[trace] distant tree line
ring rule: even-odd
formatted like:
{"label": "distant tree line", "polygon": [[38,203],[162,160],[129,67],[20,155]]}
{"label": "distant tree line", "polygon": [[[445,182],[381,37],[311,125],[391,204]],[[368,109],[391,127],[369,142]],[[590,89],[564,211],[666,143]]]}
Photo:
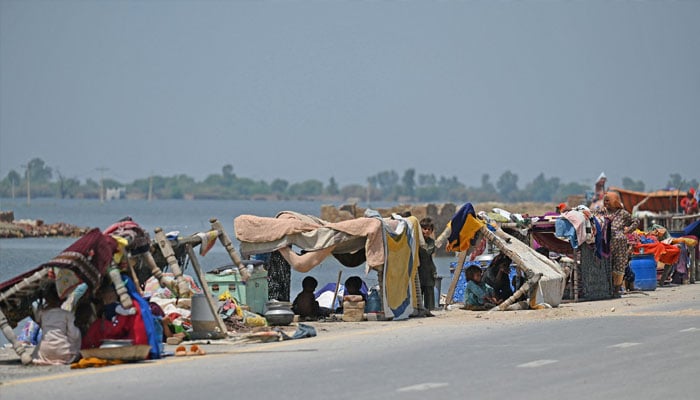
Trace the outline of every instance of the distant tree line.
{"label": "distant tree line", "polygon": [[[316,179],[310,179],[295,183],[282,179],[275,179],[271,182],[236,176],[232,164],[224,165],[220,174],[211,174],[200,182],[184,174],[171,176],[149,176],[126,184],[106,177],[97,181],[89,178],[83,182],[75,178],[69,178],[45,164],[41,158],[34,158],[24,166],[23,174],[12,169],[0,182],[0,197],[6,198],[26,196],[29,189],[31,197],[102,199],[106,189],[123,188],[128,198],[189,199],[218,199],[225,200],[248,199],[266,199],[275,200],[332,198],[343,201],[353,199],[361,201],[452,202],[480,202],[495,201],[508,203],[528,201],[539,202],[562,202],[572,195],[582,195],[593,190],[591,186],[573,182],[565,183],[556,177],[546,177],[542,172],[532,181],[520,187],[518,175],[510,170],[503,172],[494,183],[489,174],[482,174],[479,187],[467,186],[454,177],[436,176],[432,174],[418,174],[414,168],[406,169],[402,175],[393,170],[383,171],[367,178],[366,185],[352,184],[341,186],[332,176],[326,184]],[[667,187],[685,190],[699,185],[696,179],[686,180],[676,173],[669,175]],[[623,177],[622,187],[629,190],[645,191],[644,181]]]}

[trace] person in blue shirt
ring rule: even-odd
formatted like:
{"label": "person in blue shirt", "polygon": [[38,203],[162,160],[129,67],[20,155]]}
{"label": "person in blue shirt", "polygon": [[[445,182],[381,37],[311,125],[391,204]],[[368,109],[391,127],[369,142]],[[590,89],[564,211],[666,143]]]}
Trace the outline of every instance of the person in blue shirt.
{"label": "person in blue shirt", "polygon": [[474,264],[466,269],[466,277],[468,281],[466,287],[466,293],[465,308],[471,310],[489,310],[501,302],[496,298],[494,289],[489,285],[482,281],[482,269]]}

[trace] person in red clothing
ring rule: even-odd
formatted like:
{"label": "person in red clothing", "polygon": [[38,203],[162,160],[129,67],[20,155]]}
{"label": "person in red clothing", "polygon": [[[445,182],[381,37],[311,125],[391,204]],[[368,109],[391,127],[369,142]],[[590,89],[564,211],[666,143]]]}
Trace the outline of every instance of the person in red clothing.
{"label": "person in red clothing", "polygon": [[698,213],[698,203],[695,197],[695,191],[692,187],[688,192],[686,197],[680,200],[680,205],[686,215]]}
{"label": "person in red clothing", "polygon": [[108,339],[126,339],[131,340],[133,345],[145,345],[149,344],[148,336],[140,308],[139,302],[133,301],[133,308],[128,309],[124,309],[118,301],[118,296],[114,288],[111,284],[107,284],[100,289],[99,294],[101,301],[101,316],[91,324],[83,338],[81,344],[82,349],[96,348],[101,346],[103,340]]}

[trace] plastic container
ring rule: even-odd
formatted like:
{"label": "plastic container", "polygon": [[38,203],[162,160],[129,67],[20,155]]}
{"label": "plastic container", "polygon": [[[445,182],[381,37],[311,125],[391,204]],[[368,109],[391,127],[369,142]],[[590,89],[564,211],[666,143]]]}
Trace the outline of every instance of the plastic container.
{"label": "plastic container", "polygon": [[231,296],[235,297],[239,304],[248,305],[251,311],[260,314],[265,313],[265,304],[268,300],[268,282],[267,273],[263,268],[254,269],[247,282],[243,283],[237,269],[227,273],[205,273],[205,279],[210,290],[215,299],[228,290]]}
{"label": "plastic container", "polygon": [[377,313],[382,311],[382,307],[380,295],[378,289],[372,288],[369,292],[367,301],[365,307],[365,312],[370,313]]}
{"label": "plastic container", "polygon": [[657,279],[656,268],[657,264],[654,258],[653,254],[641,254],[639,255],[633,255],[630,263],[630,267],[635,275],[635,282],[634,284],[637,289],[645,291],[652,291],[656,289],[657,285]]}

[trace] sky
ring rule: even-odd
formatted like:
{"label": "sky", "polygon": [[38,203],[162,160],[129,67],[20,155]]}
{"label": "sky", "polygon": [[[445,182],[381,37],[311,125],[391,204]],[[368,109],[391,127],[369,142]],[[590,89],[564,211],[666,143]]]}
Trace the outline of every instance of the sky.
{"label": "sky", "polygon": [[457,178],[468,186],[479,186],[485,173],[493,184],[506,170],[517,174],[520,188],[540,174],[589,185],[604,171],[611,186],[620,186],[624,177],[645,182],[648,190],[661,188],[676,172],[687,180],[699,178],[697,156],[700,145],[700,1],[674,1],[196,1],[68,1],[0,0],[0,179],[38,157],[64,177],[81,179],[105,177],[125,183],[151,175],[172,176],[183,174],[202,180],[229,163],[237,176],[270,182],[278,177],[293,183],[317,178],[326,184],[332,176],[340,186],[366,183],[368,177],[390,170]]}

